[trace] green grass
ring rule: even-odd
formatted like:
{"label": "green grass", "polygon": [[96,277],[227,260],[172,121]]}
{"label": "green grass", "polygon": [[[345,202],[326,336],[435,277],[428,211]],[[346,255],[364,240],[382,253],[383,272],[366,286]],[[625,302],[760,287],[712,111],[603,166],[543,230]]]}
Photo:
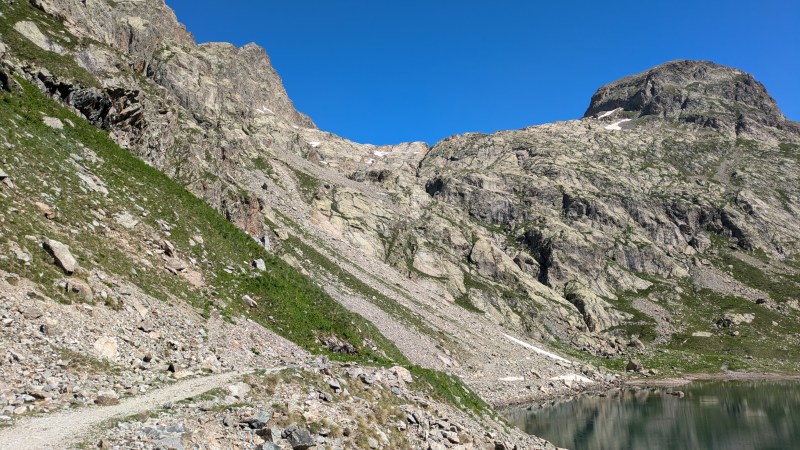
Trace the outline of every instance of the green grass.
{"label": "green grass", "polygon": [[[60,301],[71,301],[52,287],[65,276],[39,246],[40,239],[45,236],[58,239],[70,246],[81,267],[75,276],[82,277],[94,269],[100,269],[135,284],[149,294],[164,301],[182,300],[190,303],[207,317],[213,303],[228,304],[221,311],[224,317],[246,316],[316,354],[326,354],[333,359],[383,365],[397,364],[410,367],[434,395],[465,409],[480,410],[482,403],[459,380],[434,371],[412,367],[404,355],[369,322],[344,308],[313,282],[264,248],[183,187],[115,144],[106,134],[45,96],[25,80],[19,79],[23,92],[0,92],[0,162],[15,184],[15,190],[0,189],[0,206],[4,219],[0,224],[0,248],[15,242],[34,257],[28,267],[12,257],[5,269],[40,284],[44,292]],[[206,288],[195,288],[182,278],[163,270],[158,256],[148,257],[144,243],[153,236],[141,236],[143,226],[158,231],[163,223],[170,224],[169,238],[182,256],[195,258],[207,284]],[[424,329],[421,320],[300,242],[291,241],[302,253],[341,277],[346,285]],[[90,225],[99,209],[106,213],[103,222],[118,230],[111,216],[118,212],[131,212],[141,223],[124,241],[132,245],[128,249],[112,239],[104,239],[102,229]],[[80,163],[108,187],[108,196],[84,189],[76,173],[80,170],[69,160],[84,153],[85,146],[100,158],[96,163],[81,158]],[[323,334],[334,335],[353,344],[359,352],[349,355],[330,353],[316,338]],[[40,199],[57,209],[59,216],[55,221],[47,221],[32,204]],[[65,124],[64,130],[54,130],[42,123],[42,114],[61,119]],[[247,267],[254,258],[264,258],[268,271],[257,273]],[[247,308],[238,300],[246,293],[258,302],[258,308]],[[87,369],[107,372],[115,369],[87,362]],[[203,238],[204,244],[191,246],[189,241],[199,233]],[[228,265],[235,269],[232,274],[224,270]]]}
{"label": "green grass", "polygon": [[468,294],[463,294],[455,298],[455,304],[471,312],[479,314],[483,314],[485,312],[475,306],[470,300]]}
{"label": "green grass", "polygon": [[[734,278],[746,285],[765,292],[776,302],[783,303],[789,300],[800,300],[800,277],[795,273],[769,273],[744,261],[736,256],[735,252],[727,247],[724,240],[716,237],[713,241],[718,254],[709,258],[713,263],[724,271],[729,271]],[[761,249],[757,249],[747,254],[766,263],[769,259],[768,255]]]}
{"label": "green grass", "polygon": [[[273,255],[268,253],[255,241],[181,186],[113,143],[108,136],[44,96],[35,87],[20,79],[24,89],[22,94],[0,93],[0,123],[5,138],[16,145],[12,158],[20,161],[8,170],[26,198],[39,198],[44,190],[38,179],[51,180],[50,188],[58,184],[60,191],[44,192],[61,214],[56,231],[30,206],[16,207],[18,215],[5,223],[4,235],[14,235],[35,257],[32,267],[18,266],[16,271],[21,275],[39,281],[49,290],[54,282],[63,277],[37,245],[28,245],[24,235],[52,236],[70,245],[85,270],[96,268],[112,271],[136,284],[150,295],[165,301],[176,296],[200,308],[206,308],[213,297],[229,302],[229,313],[247,315],[314,353],[324,352],[315,338],[320,333],[334,334],[354,344],[359,352],[349,358],[364,362],[375,360],[404,362],[400,352],[369,323],[359,316],[348,311],[308,279]],[[172,224],[169,239],[182,252],[203,261],[200,268],[213,292],[192,288],[182,277],[173,276],[157,265],[152,271],[141,265],[137,257],[110,241],[96,238],[99,231],[86,225],[94,220],[91,210],[102,209],[109,215],[119,211],[138,212],[137,205],[149,214],[136,218],[158,230],[160,221]],[[90,168],[109,188],[109,196],[83,191],[75,173],[78,169],[66,162],[71,154],[80,154],[79,142],[92,150],[104,161]],[[245,267],[254,258],[264,258],[269,270],[253,278],[249,272],[229,274],[223,270],[226,266]],[[71,121],[75,126],[66,125],[61,133],[42,124],[41,113]],[[256,310],[243,309],[238,300],[245,292],[261,303]],[[191,247],[188,240],[201,229],[204,245]],[[12,207],[4,197],[2,205],[7,209]],[[344,358],[338,354],[331,357]]]}
{"label": "green grass", "polygon": [[423,368],[419,366],[413,366],[409,369],[415,380],[420,381],[426,386],[422,388],[435,398],[459,407],[463,410],[476,413],[479,417],[488,414],[494,416],[493,412],[483,400],[461,382],[457,377],[430,369]]}

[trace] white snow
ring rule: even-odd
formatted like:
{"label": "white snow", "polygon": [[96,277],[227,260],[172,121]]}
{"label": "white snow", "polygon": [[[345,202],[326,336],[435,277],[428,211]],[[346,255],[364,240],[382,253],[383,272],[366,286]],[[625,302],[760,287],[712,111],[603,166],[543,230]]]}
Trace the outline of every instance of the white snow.
{"label": "white snow", "polygon": [[618,121],[604,127],[607,130],[621,130],[620,124],[631,121],[631,119],[623,119]]}
{"label": "white snow", "polygon": [[370,159],[366,161],[366,164],[369,165],[373,164],[375,162],[374,159]]}
{"label": "white snow", "polygon": [[513,382],[520,381],[524,381],[524,377],[521,377],[511,376],[509,377],[499,378],[498,381],[507,382]]}
{"label": "white snow", "polygon": [[550,378],[550,380],[558,381],[558,380],[574,382],[579,382],[585,384],[590,384],[594,382],[594,381],[584,376],[576,374],[569,374]]}
{"label": "white snow", "polygon": [[271,110],[267,108],[263,108],[265,109],[257,109],[256,112],[263,114],[269,113],[274,115],[274,112]]}
{"label": "white snow", "polygon": [[321,144],[321,142],[319,141],[310,141],[309,144],[312,148],[316,148],[320,146]]}
{"label": "white snow", "polygon": [[554,360],[563,362],[570,363],[570,361],[557,355],[537,347],[515,338],[507,334],[503,333],[504,336],[510,340],[524,347],[528,348],[532,350],[536,353],[545,356]]}
{"label": "white snow", "polygon": [[612,114],[621,109],[622,108],[615,108],[614,110],[603,112],[600,116],[599,114],[598,119],[601,119],[611,115]]}
{"label": "white snow", "polygon": [[374,155],[378,157],[382,157],[386,156],[387,152],[381,151],[377,151],[377,150],[373,152]]}

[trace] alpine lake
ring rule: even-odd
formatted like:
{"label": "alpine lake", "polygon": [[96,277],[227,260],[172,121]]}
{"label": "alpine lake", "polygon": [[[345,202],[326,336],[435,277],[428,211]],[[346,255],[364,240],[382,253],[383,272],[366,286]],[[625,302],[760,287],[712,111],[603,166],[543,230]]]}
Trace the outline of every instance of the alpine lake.
{"label": "alpine lake", "polygon": [[551,403],[537,407],[520,407],[508,409],[503,412],[509,422],[528,433],[543,437],[559,447],[577,450],[671,450],[675,449],[732,450],[777,450],[800,449],[800,381],[702,381],[675,387],[641,387],[612,391],[603,395],[587,395],[566,401]]}

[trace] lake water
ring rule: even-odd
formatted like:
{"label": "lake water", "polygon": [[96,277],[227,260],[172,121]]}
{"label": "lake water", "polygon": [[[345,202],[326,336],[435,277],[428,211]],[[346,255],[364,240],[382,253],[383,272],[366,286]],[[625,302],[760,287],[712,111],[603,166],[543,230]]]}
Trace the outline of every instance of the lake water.
{"label": "lake water", "polygon": [[671,389],[686,392],[684,398],[668,395],[666,388],[619,391],[604,397],[588,396],[535,410],[519,408],[505,411],[507,419],[524,431],[544,438],[558,446],[576,450],[622,450],[627,449],[646,450],[700,449],[707,450],[777,450],[800,449],[800,383],[794,382],[698,382]]}

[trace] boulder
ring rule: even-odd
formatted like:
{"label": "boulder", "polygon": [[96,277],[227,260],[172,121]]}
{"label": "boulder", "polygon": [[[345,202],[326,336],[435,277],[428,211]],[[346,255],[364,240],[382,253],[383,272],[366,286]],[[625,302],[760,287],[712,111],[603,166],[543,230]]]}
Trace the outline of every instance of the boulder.
{"label": "boulder", "polygon": [[119,224],[126,229],[131,230],[140,222],[129,213],[125,211],[114,216],[115,221]]}
{"label": "boulder", "polygon": [[257,302],[250,297],[250,296],[246,294],[244,295],[243,295],[241,299],[243,303],[247,306],[251,308],[254,308],[258,306]]}
{"label": "boulder", "polygon": [[283,438],[286,439],[291,446],[293,450],[306,450],[316,445],[316,444],[309,431],[305,428],[298,428],[296,424],[291,424],[282,434]]}
{"label": "boulder", "polygon": [[413,378],[409,370],[403,367],[399,366],[395,366],[390,369],[400,380],[406,383],[410,383],[413,382]]}
{"label": "boulder", "polygon": [[94,401],[96,405],[105,406],[115,405],[119,403],[119,397],[117,393],[111,390],[104,390],[100,391]]}
{"label": "boulder", "polygon": [[66,274],[70,275],[76,271],[78,265],[68,246],[58,241],[52,239],[48,239],[42,244],[44,249],[55,259],[55,263],[64,270]]}
{"label": "boulder", "polygon": [[750,324],[755,318],[755,314],[751,313],[727,313],[721,318],[717,320],[717,326],[722,327],[729,327],[739,325],[743,323]]}
{"label": "boulder", "polygon": [[46,116],[44,117],[43,118],[43,123],[48,126],[56,130],[62,130],[64,127],[63,123],[60,119]]}
{"label": "boulder", "polygon": [[61,283],[68,295],[75,296],[84,302],[93,302],[93,293],[91,287],[85,282],[81,280],[73,278],[69,278]]}
{"label": "boulder", "polygon": [[102,357],[108,359],[112,360],[117,358],[118,352],[118,345],[115,339],[116,338],[104,336],[96,340],[94,344],[94,348],[97,354]]}
{"label": "boulder", "polygon": [[46,204],[41,202],[35,202],[34,204],[42,213],[47,219],[52,220],[56,217],[56,212],[53,208]]}
{"label": "boulder", "polygon": [[266,265],[263,259],[256,259],[252,261],[251,265],[258,270],[262,272],[266,270]]}
{"label": "boulder", "polygon": [[630,359],[632,360],[629,360],[626,366],[626,371],[631,372],[642,372],[643,370],[643,366],[640,361],[639,361],[635,359]]}
{"label": "boulder", "polygon": [[228,386],[227,389],[231,396],[241,399],[245,398],[247,394],[251,391],[251,386],[248,384],[243,382],[239,382]]}

